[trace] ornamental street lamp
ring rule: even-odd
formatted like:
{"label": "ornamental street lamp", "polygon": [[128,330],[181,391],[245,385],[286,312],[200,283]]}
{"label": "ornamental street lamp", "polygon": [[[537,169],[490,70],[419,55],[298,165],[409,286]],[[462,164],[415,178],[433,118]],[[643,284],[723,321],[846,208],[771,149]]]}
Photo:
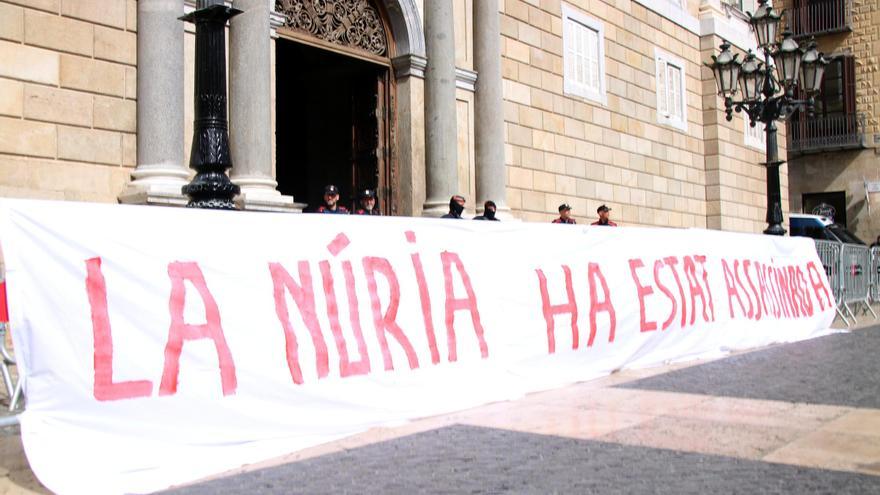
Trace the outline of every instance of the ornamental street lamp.
{"label": "ornamental street lamp", "polygon": [[[786,119],[797,110],[805,110],[811,117],[814,109],[814,100],[821,87],[823,73],[828,62],[816,48],[816,43],[812,39],[805,51],[794,39],[789,31],[782,32],[782,41],[777,40],[777,31],[783,15],[767,4],[769,0],[760,0],[758,8],[754,14],[750,14],[750,23],[756,35],[758,46],[763,55],[763,63],[750,50],[742,61],[730,51],[731,45],[725,40],[720,47],[720,55],[712,57],[712,63],[705,63],[712,71],[718,87],[718,94],[724,98],[726,120],[732,120],[733,112],[747,112],[752,128],[758,122],[765,123],[767,182],[767,208],[766,219],[768,226],[764,233],[770,235],[784,235],[779,172],[779,166],[785,162],[778,159],[777,130],[776,121]],[[796,91],[798,83],[806,99],[796,99]],[[741,99],[735,100],[737,93],[741,93]]]}
{"label": "ornamental street lamp", "polygon": [[225,172],[232,166],[229,145],[227,110],[225,51],[225,25],[229,19],[242,11],[225,6],[223,0],[198,0],[197,9],[180,19],[195,24],[195,109],[194,132],[191,151],[190,166],[197,173],[190,183],[182,187],[182,193],[190,197],[188,207],[232,210],[236,209],[233,199],[240,191],[239,187],[231,182]]}

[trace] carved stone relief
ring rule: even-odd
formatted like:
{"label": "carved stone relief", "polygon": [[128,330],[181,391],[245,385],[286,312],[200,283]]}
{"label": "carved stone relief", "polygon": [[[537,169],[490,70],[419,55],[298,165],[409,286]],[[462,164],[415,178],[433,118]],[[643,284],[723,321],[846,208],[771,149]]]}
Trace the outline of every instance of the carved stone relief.
{"label": "carved stone relief", "polygon": [[388,43],[380,13],[370,0],[276,0],[276,11],[286,16],[285,27],[307,34],[328,42],[382,56],[388,56]]}

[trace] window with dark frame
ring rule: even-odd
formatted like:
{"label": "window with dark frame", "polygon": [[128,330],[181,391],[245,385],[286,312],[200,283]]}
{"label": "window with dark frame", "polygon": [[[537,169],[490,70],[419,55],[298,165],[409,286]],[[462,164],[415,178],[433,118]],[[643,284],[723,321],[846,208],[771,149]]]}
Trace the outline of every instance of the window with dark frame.
{"label": "window with dark frame", "polygon": [[[825,68],[821,91],[815,98],[814,116],[810,118],[804,111],[796,111],[791,117],[789,123],[790,151],[819,151],[826,148],[838,146],[850,146],[859,142],[859,118],[856,107],[855,57],[847,53],[829,57],[829,63]],[[798,98],[807,98],[800,87],[798,88]]]}
{"label": "window with dark frame", "polygon": [[840,115],[851,114],[855,112],[855,58],[849,54],[832,58],[825,70],[821,92],[816,98],[815,114],[819,117],[826,117]]}

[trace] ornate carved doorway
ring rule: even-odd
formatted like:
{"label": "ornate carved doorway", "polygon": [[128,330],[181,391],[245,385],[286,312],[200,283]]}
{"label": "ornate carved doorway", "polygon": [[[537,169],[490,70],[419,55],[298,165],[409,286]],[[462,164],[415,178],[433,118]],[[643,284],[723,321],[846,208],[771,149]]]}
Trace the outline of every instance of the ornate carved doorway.
{"label": "ornate carved doorway", "polygon": [[276,42],[276,174],[280,191],[314,207],[320,204],[324,185],[333,183],[340,188],[340,201],[348,207],[354,206],[358,191],[369,188],[379,191],[379,206],[384,214],[393,214],[394,154],[392,144],[394,92],[390,66],[391,38],[381,11],[371,0],[276,0],[276,10],[286,16],[286,26],[278,29],[279,38]]}

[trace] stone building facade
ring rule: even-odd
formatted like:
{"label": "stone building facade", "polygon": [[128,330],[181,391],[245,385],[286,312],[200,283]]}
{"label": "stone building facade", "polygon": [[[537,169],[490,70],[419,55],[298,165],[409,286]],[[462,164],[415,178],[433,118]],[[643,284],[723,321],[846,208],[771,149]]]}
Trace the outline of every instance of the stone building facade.
{"label": "stone building facade", "polygon": [[0,195],[8,197],[27,197],[95,201],[114,201],[124,188],[136,163],[136,13],[134,2],[61,2],[57,0],[25,0],[17,2],[0,2]]}
{"label": "stone building facade", "polygon": [[[766,200],[763,139],[738,115],[727,123],[711,72],[703,66],[725,38],[741,51],[755,46],[741,9],[720,0],[360,0],[317,2],[308,0],[234,0],[225,3],[244,11],[229,22],[228,41],[230,131],[234,164],[229,176],[242,187],[241,208],[296,212],[315,200],[315,190],[328,181],[339,183],[345,200],[366,185],[379,190],[386,213],[439,216],[453,193],[465,194],[470,211],[487,199],[495,200],[502,212],[525,221],[550,221],[561,202],[570,203],[579,222],[591,220],[598,205],[608,204],[623,225],[694,227],[759,232],[765,227]],[[0,196],[175,205],[186,202],[179,190],[191,174],[187,167],[192,130],[194,38],[192,27],[176,19],[196,6],[184,0],[0,0]],[[783,198],[788,198],[787,168],[782,167]]]}
{"label": "stone building facade", "polygon": [[826,70],[823,102],[812,124],[804,124],[795,119],[790,122],[790,137],[794,140],[790,157],[792,210],[807,213],[834,213],[835,221],[844,224],[861,239],[870,243],[880,234],[880,148],[880,73],[877,66],[880,55],[880,3],[870,0],[828,0],[813,2],[786,0],[784,4],[796,19],[791,27],[801,37],[815,36],[820,50],[833,61]]}

